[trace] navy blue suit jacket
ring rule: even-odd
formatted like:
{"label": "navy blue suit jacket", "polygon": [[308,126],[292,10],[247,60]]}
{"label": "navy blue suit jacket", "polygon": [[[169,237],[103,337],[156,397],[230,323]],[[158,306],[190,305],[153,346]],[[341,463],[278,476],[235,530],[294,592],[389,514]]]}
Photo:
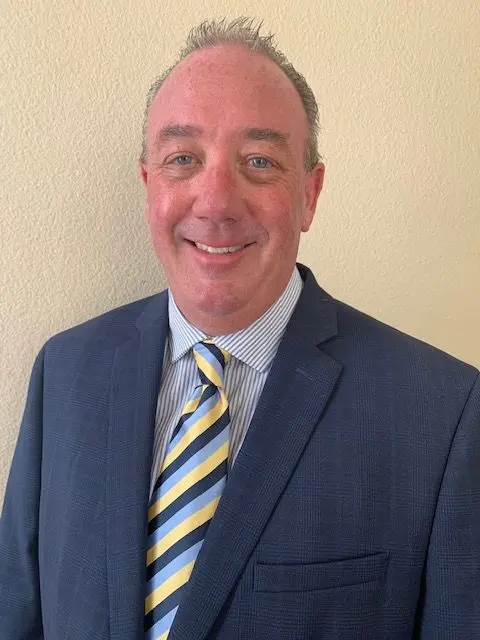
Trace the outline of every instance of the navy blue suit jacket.
{"label": "navy blue suit jacket", "polygon": [[[176,640],[450,639],[480,638],[480,383],[476,370],[337,301],[321,290],[308,270],[302,269],[305,286],[280,346],[253,419],[202,548],[169,638]],[[51,339],[35,362],[24,418],[10,474],[0,528],[0,636],[1,640],[142,640],[146,523],[154,423],[167,329],[167,295],[163,293],[113,311]]]}

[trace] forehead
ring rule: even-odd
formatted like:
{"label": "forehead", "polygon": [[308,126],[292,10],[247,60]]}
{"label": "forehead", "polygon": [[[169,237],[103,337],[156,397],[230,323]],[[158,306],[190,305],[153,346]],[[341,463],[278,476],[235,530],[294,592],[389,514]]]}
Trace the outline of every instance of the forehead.
{"label": "forehead", "polygon": [[149,115],[148,129],[150,138],[161,128],[172,123],[197,126],[207,133],[215,131],[221,135],[235,134],[250,128],[281,130],[289,140],[303,148],[308,132],[308,125],[302,102],[293,84],[279,67],[263,56],[249,51],[246,47],[235,45],[222,45],[194,52],[177,65],[165,81],[154,100]]}

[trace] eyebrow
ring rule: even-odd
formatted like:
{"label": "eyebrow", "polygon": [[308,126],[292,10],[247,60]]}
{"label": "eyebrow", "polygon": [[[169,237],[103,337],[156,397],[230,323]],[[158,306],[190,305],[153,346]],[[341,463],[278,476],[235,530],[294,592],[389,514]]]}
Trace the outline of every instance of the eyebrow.
{"label": "eyebrow", "polygon": [[244,130],[244,134],[247,139],[257,141],[269,141],[286,151],[290,150],[288,142],[289,136],[277,130],[268,128],[249,128]]}
{"label": "eyebrow", "polygon": [[199,127],[191,125],[184,125],[172,124],[164,127],[157,132],[155,140],[156,147],[159,147],[162,142],[180,138],[197,137],[201,135],[202,129]]}

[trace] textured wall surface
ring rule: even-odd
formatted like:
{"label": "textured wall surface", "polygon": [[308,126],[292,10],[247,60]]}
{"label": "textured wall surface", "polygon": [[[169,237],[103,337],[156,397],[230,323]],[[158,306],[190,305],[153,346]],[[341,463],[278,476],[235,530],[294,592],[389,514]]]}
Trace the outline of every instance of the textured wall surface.
{"label": "textured wall surface", "polygon": [[338,297],[473,364],[480,365],[480,3],[476,0],[461,1],[352,0],[218,0],[214,2],[139,0],[52,1],[2,0],[0,23],[0,293],[0,497],[9,466],[23,406],[29,372],[36,352],[50,335],[117,305],[161,289],[165,282],[151,250],[143,215],[143,196],[136,165],[145,92],[155,75],[170,63],[189,27],[207,17],[247,14],[264,19],[288,55],[310,81],[319,101],[322,126],[321,149],[328,170],[314,228],[305,236],[300,257],[311,266],[324,287]]}

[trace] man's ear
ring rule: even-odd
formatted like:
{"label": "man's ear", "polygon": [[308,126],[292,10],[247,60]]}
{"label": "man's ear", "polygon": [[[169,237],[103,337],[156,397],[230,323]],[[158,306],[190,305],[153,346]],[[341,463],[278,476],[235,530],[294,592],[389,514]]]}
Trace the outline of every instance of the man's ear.
{"label": "man's ear", "polygon": [[[142,181],[145,187],[147,187],[148,175],[146,165],[140,161],[139,164],[139,174]],[[144,209],[144,216],[148,223],[149,220],[149,213],[148,198],[145,198]]]}
{"label": "man's ear", "polygon": [[147,171],[146,164],[142,163],[144,162],[139,162],[139,174],[145,186],[147,185],[148,176]]}
{"label": "man's ear", "polygon": [[305,205],[302,220],[301,230],[304,232],[308,231],[312,222],[315,212],[317,201],[323,187],[325,168],[324,163],[318,162],[307,176],[305,184]]}

